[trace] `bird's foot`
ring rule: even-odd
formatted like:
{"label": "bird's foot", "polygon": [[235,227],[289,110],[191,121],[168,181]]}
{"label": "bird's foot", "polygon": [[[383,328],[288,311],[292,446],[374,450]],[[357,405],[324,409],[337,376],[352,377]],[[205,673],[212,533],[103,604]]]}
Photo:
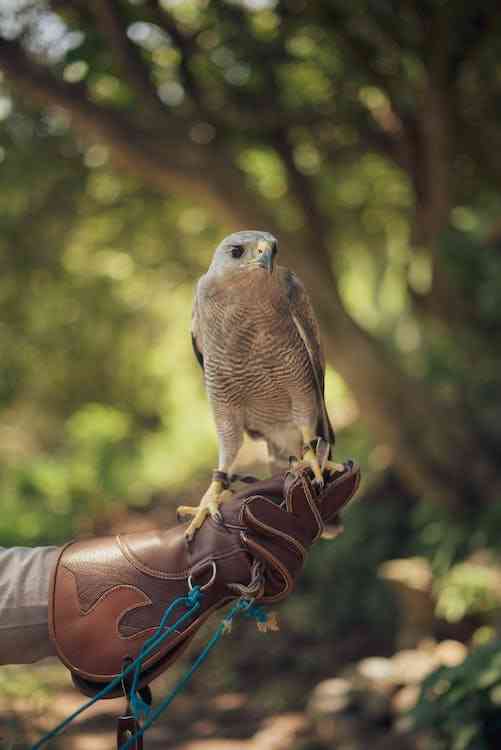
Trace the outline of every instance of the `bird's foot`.
{"label": "bird's foot", "polygon": [[[325,482],[324,475],[328,479],[333,477],[337,474],[344,472],[345,468],[342,464],[332,462],[329,458],[331,451],[331,446],[328,441],[322,438],[318,438],[305,442],[303,460],[311,469],[314,475],[314,484],[322,491]],[[338,515],[324,529],[321,535],[323,539],[333,539],[343,532],[343,526]],[[310,437],[307,431],[303,431],[303,437]]]}
{"label": "bird's foot", "polygon": [[323,471],[332,474],[341,473],[345,471],[345,467],[343,464],[335,463],[329,460],[328,460],[323,467]]}
{"label": "bird's foot", "polygon": [[222,521],[222,516],[219,510],[219,506],[226,500],[230,498],[232,494],[230,490],[224,488],[224,481],[217,480],[213,480],[198,506],[180,506],[177,510],[178,519],[186,516],[193,517],[185,532],[185,537],[188,542],[192,540],[196,532],[202,525],[206,518],[209,516],[217,521]]}
{"label": "bird's foot", "polygon": [[314,475],[314,479],[317,486],[321,488],[324,486],[324,482],[322,470],[321,466],[316,454],[310,444],[305,446],[303,456],[303,460],[311,469]]}
{"label": "bird's foot", "polygon": [[315,447],[315,440],[311,440],[306,443],[304,447],[303,459],[310,467],[313,472],[315,484],[321,489],[324,485],[324,474],[330,475],[344,471],[343,465],[330,461],[329,457],[331,450],[330,444],[322,438],[317,438]]}

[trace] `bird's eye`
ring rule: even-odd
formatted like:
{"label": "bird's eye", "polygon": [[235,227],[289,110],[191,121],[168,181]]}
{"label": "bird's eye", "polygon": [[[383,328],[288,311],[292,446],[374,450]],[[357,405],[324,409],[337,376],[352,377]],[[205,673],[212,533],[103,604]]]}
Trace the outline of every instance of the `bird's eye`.
{"label": "bird's eye", "polygon": [[242,257],[245,251],[245,248],[241,245],[236,245],[231,248],[231,253],[232,257],[236,259]]}

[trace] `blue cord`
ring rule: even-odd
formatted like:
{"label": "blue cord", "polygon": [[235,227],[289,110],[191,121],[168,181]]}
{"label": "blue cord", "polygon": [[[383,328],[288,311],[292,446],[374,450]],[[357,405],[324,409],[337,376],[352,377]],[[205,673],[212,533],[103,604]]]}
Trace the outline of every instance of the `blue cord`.
{"label": "blue cord", "polygon": [[[90,700],[81,706],[32,746],[31,750],[39,750],[50,740],[59,734],[80,714],[99,700],[105,697],[116,687],[121,684],[122,680],[135,669],[138,661],[142,662],[170,635],[181,625],[193,615],[200,607],[201,592],[199,587],[194,587],[188,596],[176,598],[165,611],[162,617],[156,633],[144,644],[138,657]],[[181,604],[189,607],[188,611],[179,617],[173,625],[166,627],[166,622],[174,610]]]}
{"label": "blue cord", "polygon": [[[256,619],[259,623],[267,622],[267,614],[262,608],[254,604],[252,600],[240,598],[223,619],[213,635],[193,664],[157,708],[153,710],[141,699],[137,692],[143,662],[153,652],[181,625],[187,620],[200,608],[202,595],[200,587],[194,587],[187,596],[177,598],[165,611],[153,636],[144,643],[138,656],[95,696],[70,715],[34,745],[30,750],[39,750],[51,739],[59,734],[80,714],[99,700],[103,698],[119,685],[126,676],[134,671],[130,694],[130,705],[135,717],[145,716],[146,720],[142,728],[122,745],[120,750],[129,750],[133,745],[169,706],[177,695],[182,691],[193,675],[206,659],[221,637],[229,628],[233,619],[242,611],[246,617]],[[167,627],[167,621],[174,610],[182,603],[189,610],[179,617],[173,625]]]}
{"label": "blue cord", "polygon": [[[142,716],[147,717],[151,710],[149,705],[140,697],[138,690],[138,685],[141,675],[143,662],[151,652],[156,650],[166,638],[165,632],[163,632],[170,614],[169,608],[164,613],[154,635],[144,643],[139,654],[134,661],[134,673],[129,693],[131,710],[135,717],[138,721]],[[199,601],[201,597],[201,592],[200,588],[196,586],[191,590],[187,596],[182,598],[192,607],[199,606]],[[178,621],[169,630],[169,634],[182,622]]]}
{"label": "blue cord", "polygon": [[245,612],[246,617],[251,617],[259,622],[266,622],[267,618],[266,612],[260,607],[253,604],[252,600],[244,599],[239,599],[222,621],[211,638],[192,665],[166,697],[158,706],[156,709],[152,710],[142,701],[141,702],[147,709],[147,718],[142,728],[122,745],[119,750],[129,750],[133,745],[159,717],[170,705],[175,698],[184,688],[190,680],[193,675],[207,658],[210,652],[228,629],[233,619],[241,612]]}

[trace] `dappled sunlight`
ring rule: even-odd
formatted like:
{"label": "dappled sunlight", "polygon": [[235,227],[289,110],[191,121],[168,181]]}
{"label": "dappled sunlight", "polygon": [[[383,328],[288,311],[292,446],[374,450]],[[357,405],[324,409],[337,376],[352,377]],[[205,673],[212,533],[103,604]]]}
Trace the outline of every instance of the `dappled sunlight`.
{"label": "dappled sunlight", "polygon": [[355,398],[344,381],[329,364],[326,369],[325,380],[325,394],[326,406],[336,430],[341,430],[354,424],[359,416],[359,410]]}

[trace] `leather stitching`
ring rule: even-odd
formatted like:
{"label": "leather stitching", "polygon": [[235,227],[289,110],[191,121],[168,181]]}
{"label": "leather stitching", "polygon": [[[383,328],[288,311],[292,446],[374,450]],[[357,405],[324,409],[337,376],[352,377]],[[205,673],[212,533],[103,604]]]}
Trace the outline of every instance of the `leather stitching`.
{"label": "leather stitching", "polygon": [[[147,575],[165,580],[181,580],[188,577],[194,567],[192,566],[176,573],[169,573],[151,568],[138,560],[125,542],[117,535],[116,541],[124,556],[131,565],[141,572]],[[196,565],[200,566],[203,562],[211,560],[221,560],[232,556],[240,551],[240,547],[234,547],[223,553],[217,554],[213,554],[199,561]]]}
{"label": "leather stitching", "polygon": [[360,469],[358,464],[353,464],[351,468],[331,483],[328,488],[334,487],[339,484],[348,477],[353,480],[355,477],[355,481],[351,492],[347,495],[342,504],[327,521],[327,524],[331,518],[337,515],[349,502],[356,492],[360,484],[361,478]]}
{"label": "leather stitching", "polygon": [[302,486],[307,500],[317,523],[318,529],[316,535],[312,541],[315,542],[321,535],[325,527],[317,506],[315,501],[311,493],[310,489],[311,485],[302,474],[301,479]]}
{"label": "leather stitching", "polygon": [[252,548],[258,549],[261,553],[283,576],[285,585],[283,589],[275,595],[269,596],[264,596],[260,597],[260,601],[264,601],[270,603],[280,599],[290,592],[293,586],[293,581],[286,568],[281,564],[279,560],[272,555],[268,550],[250,538],[243,532],[242,532],[241,536],[243,543]]}
{"label": "leather stitching", "polygon": [[[262,521],[258,520],[249,507],[246,507],[247,513],[257,525],[271,533],[272,536],[279,536],[292,544],[296,550],[300,553],[301,561],[304,562],[306,555],[306,548],[301,545],[297,540],[285,532],[279,530],[266,524]],[[269,504],[271,502],[262,496],[254,496],[266,501]]]}
{"label": "leather stitching", "polygon": [[292,513],[294,513],[293,494],[297,487],[301,484],[306,499],[317,524],[317,533],[313,538],[312,543],[316,541],[321,535],[324,529],[324,524],[316,503],[310,491],[310,485],[303,472],[297,476],[297,477],[290,485],[287,492],[286,502],[287,510]]}
{"label": "leather stitching", "polygon": [[[135,604],[126,608],[117,619],[121,619],[125,613],[133,609],[145,606],[153,605],[152,601],[144,591],[136,586],[129,584],[116,584],[101,594],[92,604],[87,610],[81,604],[81,599],[78,593],[78,587],[76,586],[80,614],[85,617],[92,613],[97,607],[101,603],[109,596],[118,590],[130,590],[135,591],[142,595],[147,600],[143,602]],[[63,563],[62,567],[70,573],[76,582],[78,577],[74,570],[73,570]]]}
{"label": "leather stitching", "polygon": [[300,480],[300,476],[298,474],[295,479],[291,482],[288,488],[286,498],[286,506],[288,512],[293,512],[293,507],[292,498],[294,491],[298,485]]}
{"label": "leather stitching", "polygon": [[[169,666],[170,662],[168,656],[170,651],[178,647],[180,643],[187,646],[190,641],[189,637],[193,631],[196,631],[214,611],[218,609],[236,597],[225,597],[200,614],[188,627],[171,640],[169,639],[163,648],[160,649],[158,653],[153,654],[144,662],[142,676],[151,669],[153,673],[149,675],[148,683],[158,674]],[[117,673],[107,674],[97,674],[88,672],[69,663],[68,664],[71,670],[84,679],[95,681],[102,683],[107,682],[115,677]],[[156,631],[156,626],[152,626],[144,629],[134,637],[144,637],[145,639]]]}

